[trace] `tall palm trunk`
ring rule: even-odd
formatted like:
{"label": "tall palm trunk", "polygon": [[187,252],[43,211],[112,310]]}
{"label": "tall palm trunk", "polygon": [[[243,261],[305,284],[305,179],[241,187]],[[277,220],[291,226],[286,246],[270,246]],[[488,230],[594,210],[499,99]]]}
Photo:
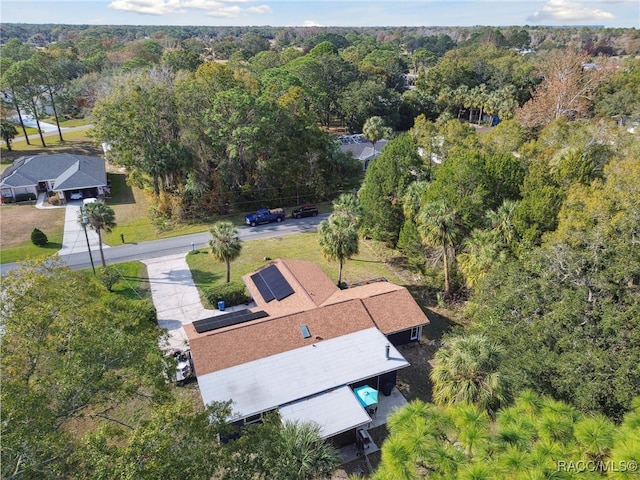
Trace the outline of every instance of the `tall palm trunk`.
{"label": "tall palm trunk", "polygon": [[230,283],[230,259],[228,258],[225,259],[226,269],[226,283]]}
{"label": "tall palm trunk", "polygon": [[338,283],[338,287],[341,287],[341,282],[343,266],[343,261],[341,258],[339,261],[339,272]]}
{"label": "tall palm trunk", "polygon": [[443,245],[443,250],[444,270],[445,292],[445,297],[449,299],[451,288],[450,284],[449,265],[449,260],[448,249],[446,245]]}

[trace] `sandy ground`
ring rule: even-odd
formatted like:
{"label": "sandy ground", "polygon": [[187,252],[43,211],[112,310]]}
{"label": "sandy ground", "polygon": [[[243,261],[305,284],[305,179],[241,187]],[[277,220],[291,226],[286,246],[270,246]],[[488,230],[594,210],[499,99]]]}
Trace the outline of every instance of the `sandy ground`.
{"label": "sandy ground", "polygon": [[35,202],[28,202],[15,205],[0,205],[0,250],[7,248],[11,248],[16,247],[30,241],[32,231],[36,227],[49,236],[53,231],[63,232],[65,216],[65,209],[50,209],[44,210],[35,208]]}

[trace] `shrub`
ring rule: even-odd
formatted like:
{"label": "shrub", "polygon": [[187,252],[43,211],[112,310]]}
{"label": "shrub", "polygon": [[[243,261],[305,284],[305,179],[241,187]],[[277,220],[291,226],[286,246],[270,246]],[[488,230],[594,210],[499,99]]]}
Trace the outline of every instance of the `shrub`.
{"label": "shrub", "polygon": [[47,236],[43,232],[36,228],[34,228],[31,234],[31,241],[34,245],[39,246],[43,246],[47,244],[48,240]]}
{"label": "shrub", "polygon": [[101,283],[111,292],[113,287],[120,279],[120,274],[116,268],[112,266],[108,266],[100,269],[100,272],[98,277]]}
{"label": "shrub", "polygon": [[15,202],[28,201],[35,201],[36,199],[36,195],[32,193],[24,193],[22,194],[17,194],[15,197]]}
{"label": "shrub", "polygon": [[225,306],[228,307],[249,303],[251,300],[246,290],[245,285],[239,282],[231,282],[209,288],[205,293],[206,298],[210,304],[216,306],[218,301],[223,300],[225,301]]}

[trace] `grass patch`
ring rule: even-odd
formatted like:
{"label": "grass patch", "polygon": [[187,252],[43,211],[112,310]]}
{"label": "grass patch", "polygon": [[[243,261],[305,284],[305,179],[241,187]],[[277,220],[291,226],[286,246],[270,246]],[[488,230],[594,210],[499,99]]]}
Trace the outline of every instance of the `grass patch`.
{"label": "grass patch", "polygon": [[129,299],[151,299],[151,293],[148,275],[146,265],[138,261],[121,263],[109,265],[119,272],[121,279],[112,287],[112,292]]}
{"label": "grass patch", "polygon": [[[244,242],[241,256],[231,264],[231,281],[241,281],[241,276],[261,267],[270,262],[264,260],[265,256],[275,259],[281,258],[307,260],[316,263],[330,279],[337,283],[338,262],[330,262],[324,258],[318,244],[318,233],[305,233],[255,241]],[[393,283],[402,284],[403,280],[388,268],[385,256],[381,254],[381,247],[371,240],[360,240],[360,253],[352,259],[345,262],[343,270],[343,281],[349,284],[378,277],[385,277]],[[187,255],[187,262],[191,270],[194,282],[200,291],[203,303],[209,308],[215,307],[208,304],[202,292],[212,286],[224,283],[226,276],[224,263],[215,261],[204,248]],[[389,250],[385,255],[393,255]]]}
{"label": "grass patch", "polygon": [[63,132],[63,136],[64,142],[60,142],[58,134],[45,136],[46,147],[42,146],[39,138],[31,140],[31,145],[27,145],[24,139],[20,140],[16,137],[16,141],[12,142],[12,149],[10,152],[4,145],[1,149],[2,159],[3,164],[12,162],[17,158],[27,155],[54,154],[65,153],[94,156],[98,156],[102,155],[102,150],[96,146],[94,142],[88,135],[89,130],[71,132]]}
{"label": "grass patch", "polygon": [[[76,127],[81,126],[89,125],[92,124],[91,119],[83,118],[81,119],[71,119],[65,120],[60,122],[60,126],[64,128]],[[54,121],[49,123],[55,123],[55,119]]]}
{"label": "grass patch", "polygon": [[[32,202],[23,204],[9,204],[0,206],[0,262],[5,263],[34,258],[54,255],[62,247],[65,213],[65,209],[36,209]],[[40,247],[31,244],[31,233],[34,228],[38,228],[46,234],[49,241],[47,245]]]}

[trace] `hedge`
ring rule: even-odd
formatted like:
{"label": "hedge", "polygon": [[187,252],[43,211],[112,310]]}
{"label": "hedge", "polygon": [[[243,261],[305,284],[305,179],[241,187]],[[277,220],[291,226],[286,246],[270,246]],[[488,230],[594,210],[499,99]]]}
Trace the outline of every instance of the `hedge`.
{"label": "hedge", "polygon": [[18,194],[14,197],[2,197],[4,203],[16,203],[24,201],[35,201],[36,199],[37,198],[35,194],[31,193],[25,193],[21,194]]}
{"label": "hedge", "polygon": [[251,299],[248,294],[245,285],[240,282],[231,282],[209,288],[205,292],[205,296],[211,305],[216,306],[218,301],[224,300],[226,308],[227,307],[250,303]]}

